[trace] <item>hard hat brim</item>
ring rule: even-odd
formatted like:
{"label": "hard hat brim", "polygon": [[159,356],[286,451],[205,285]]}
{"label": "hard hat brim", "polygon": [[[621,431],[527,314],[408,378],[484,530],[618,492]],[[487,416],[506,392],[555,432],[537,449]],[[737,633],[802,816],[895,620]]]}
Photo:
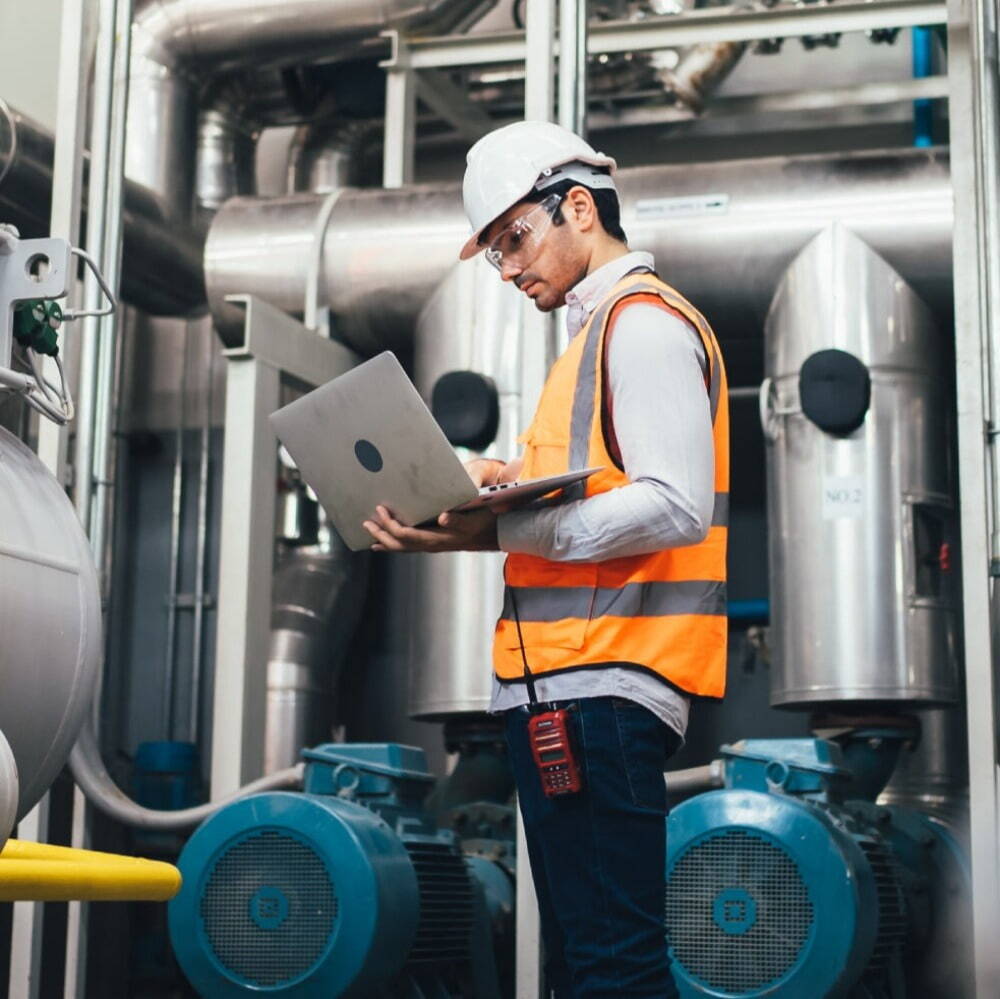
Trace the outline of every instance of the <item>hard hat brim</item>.
{"label": "hard hat brim", "polygon": [[479,244],[479,239],[482,233],[489,226],[487,225],[472,235],[464,245],[459,254],[459,260],[463,261],[471,258],[485,248]]}

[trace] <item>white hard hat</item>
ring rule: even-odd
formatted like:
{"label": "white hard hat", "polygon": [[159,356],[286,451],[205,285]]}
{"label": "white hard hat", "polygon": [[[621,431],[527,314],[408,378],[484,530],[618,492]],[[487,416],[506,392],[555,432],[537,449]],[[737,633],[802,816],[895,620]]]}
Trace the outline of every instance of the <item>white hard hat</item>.
{"label": "white hard hat", "polygon": [[[614,183],[604,170],[614,171],[616,164],[614,159],[596,151],[578,135],[554,123],[535,121],[523,121],[501,127],[480,138],[469,150],[463,185],[464,207],[473,231],[459,255],[463,260],[475,255],[481,248],[478,243],[479,235],[492,222],[537,187],[541,189],[563,179],[573,179],[592,188],[614,188]],[[602,168],[596,172],[586,167]]]}

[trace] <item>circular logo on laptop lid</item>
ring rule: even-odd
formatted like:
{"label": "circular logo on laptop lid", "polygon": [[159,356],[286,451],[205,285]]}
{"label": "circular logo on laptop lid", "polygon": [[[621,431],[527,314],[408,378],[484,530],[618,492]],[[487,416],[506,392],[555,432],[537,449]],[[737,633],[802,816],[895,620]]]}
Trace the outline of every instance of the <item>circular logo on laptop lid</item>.
{"label": "circular logo on laptop lid", "polygon": [[374,473],[380,472],[383,467],[384,462],[381,454],[377,447],[369,441],[364,439],[359,439],[355,444],[354,448],[355,454],[360,464],[367,470]]}

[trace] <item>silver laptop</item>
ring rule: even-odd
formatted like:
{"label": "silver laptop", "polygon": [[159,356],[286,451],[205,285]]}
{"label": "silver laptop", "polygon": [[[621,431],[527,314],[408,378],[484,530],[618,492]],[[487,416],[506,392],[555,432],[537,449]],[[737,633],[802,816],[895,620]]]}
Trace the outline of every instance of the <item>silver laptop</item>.
{"label": "silver laptop", "polygon": [[270,419],[278,437],[296,463],[304,480],[315,492],[345,543],[354,551],[369,548],[373,540],[361,523],[373,517],[377,505],[387,506],[401,523],[411,526],[434,520],[443,511],[491,504],[524,502],[585,478],[599,469],[591,468],[542,479],[477,488],[443,432],[392,352],[384,352],[272,414]]}

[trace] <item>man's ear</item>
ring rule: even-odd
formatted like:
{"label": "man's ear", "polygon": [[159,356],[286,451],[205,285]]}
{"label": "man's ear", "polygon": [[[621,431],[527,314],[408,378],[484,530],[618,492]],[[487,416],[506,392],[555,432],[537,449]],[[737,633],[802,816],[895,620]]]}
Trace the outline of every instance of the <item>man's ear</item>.
{"label": "man's ear", "polygon": [[564,213],[578,231],[587,233],[593,229],[598,219],[597,212],[592,193],[586,188],[582,186],[575,186],[568,191],[564,201]]}

